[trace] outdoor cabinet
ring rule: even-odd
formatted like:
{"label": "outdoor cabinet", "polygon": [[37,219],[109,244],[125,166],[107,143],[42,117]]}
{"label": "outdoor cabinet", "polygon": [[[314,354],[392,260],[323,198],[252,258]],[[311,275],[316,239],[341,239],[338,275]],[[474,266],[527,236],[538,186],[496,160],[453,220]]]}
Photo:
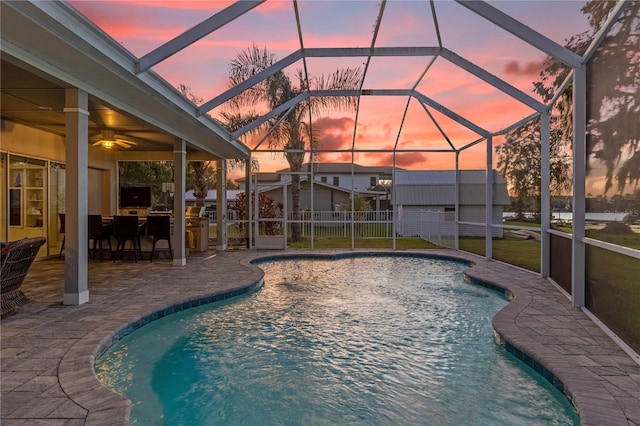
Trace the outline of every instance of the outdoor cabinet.
{"label": "outdoor cabinet", "polygon": [[208,250],[208,242],[209,220],[208,218],[197,217],[199,218],[194,218],[188,220],[186,227],[186,247],[196,252],[203,252]]}

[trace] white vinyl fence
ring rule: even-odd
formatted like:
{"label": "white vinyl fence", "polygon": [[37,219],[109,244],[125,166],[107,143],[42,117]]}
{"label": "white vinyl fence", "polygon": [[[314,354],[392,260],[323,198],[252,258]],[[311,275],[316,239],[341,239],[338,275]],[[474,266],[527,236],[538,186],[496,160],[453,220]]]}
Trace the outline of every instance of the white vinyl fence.
{"label": "white vinyl fence", "polygon": [[[353,212],[347,211],[302,211],[298,221],[294,221],[290,211],[287,218],[288,234],[291,235],[291,224],[299,223],[301,234],[304,238],[310,238],[313,234],[313,238],[351,238],[353,231],[355,238],[393,238],[393,211],[377,211]],[[454,247],[455,229],[454,212],[424,211],[416,212],[404,212],[398,219],[396,226],[397,235],[406,238],[421,238],[443,246]],[[246,220],[237,219],[236,212],[228,211],[227,220],[227,233],[230,238],[244,238],[245,234]],[[214,211],[208,211],[209,217],[209,238],[216,238],[216,220]],[[274,219],[259,218],[261,224],[276,221],[282,224],[282,218]]]}
{"label": "white vinyl fence", "polygon": [[418,211],[415,219],[418,224],[420,237],[435,244],[446,247],[451,248],[455,247],[455,234],[456,230],[455,221],[455,212],[431,211]]}

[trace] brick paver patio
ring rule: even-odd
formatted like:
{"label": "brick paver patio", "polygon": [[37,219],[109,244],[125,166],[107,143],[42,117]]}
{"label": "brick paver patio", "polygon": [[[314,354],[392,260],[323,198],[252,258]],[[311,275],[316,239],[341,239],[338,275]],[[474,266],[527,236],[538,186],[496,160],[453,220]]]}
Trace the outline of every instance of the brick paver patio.
{"label": "brick paver patio", "polygon": [[[267,255],[334,253],[325,251],[307,252],[299,251],[277,252],[242,251],[217,252],[191,254],[185,267],[174,267],[166,260],[115,263],[90,261],[89,270],[90,303],[80,306],[63,306],[61,302],[63,293],[64,261],[56,259],[35,262],[25,282],[24,289],[31,302],[1,322],[1,424],[5,426],[18,425],[128,425],[130,401],[110,391],[99,382],[93,371],[93,362],[100,349],[111,342],[125,326],[131,325],[153,313],[186,301],[239,290],[255,284],[263,278],[262,271],[249,263],[251,259]],[[577,407],[583,425],[640,425],[640,365],[615,344],[600,328],[583,313],[572,308],[568,300],[553,285],[531,273],[496,262],[490,262],[462,253],[434,250],[424,252],[457,256],[474,261],[476,265],[466,271],[470,278],[491,283],[508,290],[516,297],[494,319],[494,327],[512,351],[550,380],[556,380]]]}

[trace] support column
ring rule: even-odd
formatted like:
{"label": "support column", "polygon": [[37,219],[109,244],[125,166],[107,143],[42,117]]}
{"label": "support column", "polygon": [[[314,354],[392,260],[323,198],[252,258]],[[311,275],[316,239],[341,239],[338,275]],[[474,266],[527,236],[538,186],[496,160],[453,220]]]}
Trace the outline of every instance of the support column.
{"label": "support column", "polygon": [[492,259],[492,240],[493,230],[492,226],[493,218],[493,179],[492,156],[493,152],[492,135],[488,135],[486,142],[487,143],[486,150],[486,177],[485,210],[485,257],[488,261]]}
{"label": "support column", "polygon": [[[258,178],[258,174],[256,173],[254,186],[253,193],[253,210],[254,208],[253,217],[255,229],[254,227],[254,236],[256,243],[256,248],[258,245],[258,240],[260,236],[259,221],[259,207]],[[286,201],[285,199],[284,207],[286,212]],[[248,215],[251,216],[251,213]]]}
{"label": "support column", "polygon": [[216,187],[217,191],[216,212],[216,225],[217,229],[216,236],[216,249],[224,252],[227,248],[228,243],[227,226],[227,178],[227,163],[225,159],[219,159],[217,162],[217,183]]}
{"label": "support column", "polygon": [[[310,165],[309,176],[311,208],[310,223],[310,229],[311,247],[312,251],[314,249],[315,231],[315,214],[314,181],[315,158],[312,153],[310,158],[314,161],[310,161]],[[333,210],[333,206],[331,206],[331,210]]]}
{"label": "support column", "polygon": [[245,171],[245,197],[246,225],[245,229],[246,243],[246,248],[250,250],[253,246],[252,242],[253,230],[251,221],[252,211],[252,188],[253,186],[251,180],[251,167],[252,161],[251,157],[246,160]]}
{"label": "support column", "polygon": [[351,191],[350,195],[351,199],[350,205],[351,219],[351,248],[354,249],[355,247],[355,225],[356,227],[355,220],[355,193],[354,189],[355,183],[355,173],[354,168],[355,168],[354,164],[355,160],[354,156],[354,152],[352,150],[351,155]]}
{"label": "support column", "polygon": [[459,226],[460,216],[460,196],[459,173],[459,161],[460,151],[455,151],[455,203],[454,220],[455,224],[454,235],[454,249],[459,251],[459,232],[460,224]]}
{"label": "support column", "polygon": [[[286,184],[283,187],[283,209],[285,216],[284,215],[283,226],[284,227],[283,231],[285,243],[285,248],[288,241],[288,225],[287,220],[288,216],[287,211],[288,213],[288,189],[291,186]],[[256,217],[258,217],[258,213],[256,213]],[[257,190],[257,184],[256,187]],[[259,196],[258,199],[259,201]]]}
{"label": "support column", "polygon": [[66,171],[65,230],[65,287],[63,301],[64,305],[81,305],[89,301],[88,278],[88,117],[88,94],[84,91],[69,87],[65,92],[65,129],[66,133],[65,142]]}
{"label": "support column", "polygon": [[586,209],[585,192],[586,160],[586,135],[587,131],[586,122],[586,71],[584,67],[573,69],[573,164],[573,213],[572,226],[573,230],[572,241],[572,303],[575,308],[581,308],[585,303],[585,246],[583,240],[585,236],[585,213]]}
{"label": "support column", "polygon": [[540,273],[543,278],[549,277],[550,272],[550,236],[548,232],[550,225],[551,218],[550,197],[550,115],[548,111],[541,114],[541,254],[541,268]]}
{"label": "support column", "polygon": [[392,240],[392,247],[394,251],[396,248],[397,223],[399,219],[398,216],[398,210],[396,200],[396,152],[394,149],[393,153],[392,176],[391,192],[392,204],[392,233],[393,231]]}
{"label": "support column", "polygon": [[186,265],[186,242],[185,234],[186,230],[185,221],[185,203],[186,181],[186,143],[183,139],[176,138],[174,142],[174,180],[175,186],[173,212],[174,214],[174,251],[173,266],[182,266]]}

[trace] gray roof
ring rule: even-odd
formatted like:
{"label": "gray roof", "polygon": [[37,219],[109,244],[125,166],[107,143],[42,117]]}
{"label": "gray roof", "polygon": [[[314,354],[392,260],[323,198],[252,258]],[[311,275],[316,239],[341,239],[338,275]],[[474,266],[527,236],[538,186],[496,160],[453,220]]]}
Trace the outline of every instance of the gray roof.
{"label": "gray roof", "polygon": [[[258,182],[279,182],[281,179],[281,175],[275,172],[259,172],[257,173],[256,173],[252,174],[252,179],[255,179],[256,174],[258,178]],[[235,180],[238,182],[243,182],[247,179],[245,177],[241,177]]]}
{"label": "gray roof", "polygon": [[[205,202],[212,202],[217,200],[217,190],[213,189],[209,189],[206,197]],[[246,191],[240,190],[227,190],[227,200],[230,201],[235,200],[239,194]],[[194,202],[198,199],[194,196],[194,190],[187,190],[185,193],[185,202]]]}
{"label": "gray roof", "polygon": [[[314,187],[325,187],[331,190],[350,194],[351,190],[338,186],[333,185],[329,183],[314,180],[313,183]],[[275,189],[282,189],[282,187],[291,185],[290,179],[289,181],[277,183],[272,185],[267,186],[263,186],[260,188],[260,192],[267,192],[272,191]],[[305,177],[301,177],[300,184],[301,182],[301,188],[305,188],[305,189],[309,187],[308,179]],[[380,192],[372,191],[356,191],[356,193],[361,194],[366,194],[370,195],[373,194],[377,195]]]}
{"label": "gray roof", "polygon": [[[455,187],[455,171],[396,171],[395,178],[395,202],[399,205],[431,206],[454,205],[456,200]],[[460,170],[459,174],[460,190],[460,205],[485,205],[485,170]],[[493,174],[494,183],[493,198],[493,204],[507,206],[511,203],[509,198],[506,184],[503,178],[494,169]]]}
{"label": "gray roof", "polygon": [[[321,174],[351,174],[352,168],[352,163],[314,163],[314,173]],[[389,166],[364,166],[356,164],[353,164],[353,169],[355,174],[378,174],[391,175],[393,171],[393,167]],[[277,171],[277,173],[285,173],[291,170],[290,168],[286,168]],[[309,162],[302,165],[302,170],[308,170]],[[401,170],[403,169],[396,168],[396,170]]]}

